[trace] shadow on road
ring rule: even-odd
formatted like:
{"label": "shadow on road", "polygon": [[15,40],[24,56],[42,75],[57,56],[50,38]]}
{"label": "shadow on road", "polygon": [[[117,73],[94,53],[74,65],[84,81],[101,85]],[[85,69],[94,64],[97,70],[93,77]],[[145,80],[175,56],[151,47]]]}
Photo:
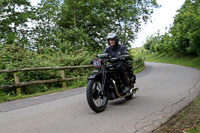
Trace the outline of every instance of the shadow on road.
{"label": "shadow on road", "polygon": [[122,105],[130,103],[131,101],[137,98],[138,97],[133,97],[132,99],[128,100],[124,99],[120,99],[114,100],[109,102],[110,105]]}

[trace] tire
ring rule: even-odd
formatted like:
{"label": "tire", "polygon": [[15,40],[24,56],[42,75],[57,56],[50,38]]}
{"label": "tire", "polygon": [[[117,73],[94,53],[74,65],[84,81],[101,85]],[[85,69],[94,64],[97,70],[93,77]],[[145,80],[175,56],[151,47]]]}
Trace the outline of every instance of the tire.
{"label": "tire", "polygon": [[86,94],[87,100],[89,106],[94,112],[99,113],[105,110],[106,107],[108,102],[108,97],[104,95],[100,94],[100,92],[101,82],[93,80],[89,80],[88,85],[86,90]]}

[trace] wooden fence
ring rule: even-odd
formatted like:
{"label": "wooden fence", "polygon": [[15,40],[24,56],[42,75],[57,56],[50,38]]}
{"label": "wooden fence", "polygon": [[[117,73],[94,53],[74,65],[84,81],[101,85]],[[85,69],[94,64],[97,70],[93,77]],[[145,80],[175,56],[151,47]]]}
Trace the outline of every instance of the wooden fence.
{"label": "wooden fence", "polygon": [[[15,84],[8,85],[4,85],[0,86],[0,89],[3,89],[16,88],[16,90],[17,94],[21,94],[21,90],[20,87],[32,85],[41,84],[50,83],[59,82],[63,82],[62,85],[64,87],[66,87],[66,82],[69,81],[75,80],[78,78],[66,78],[65,73],[64,71],[68,69],[72,69],[85,68],[89,69],[90,68],[94,68],[94,66],[92,65],[85,65],[81,66],[72,66],[56,67],[48,67],[32,68],[25,68],[13,70],[0,70],[0,74],[3,73],[13,73],[14,78],[15,82]],[[42,80],[27,82],[20,82],[20,80],[17,74],[18,72],[33,71],[40,71],[42,70],[60,70],[60,75],[61,79],[54,79],[46,80]],[[133,68],[136,69],[137,69],[141,67],[142,63],[141,63],[142,61],[140,59],[135,61],[135,64],[137,64],[137,66]]]}

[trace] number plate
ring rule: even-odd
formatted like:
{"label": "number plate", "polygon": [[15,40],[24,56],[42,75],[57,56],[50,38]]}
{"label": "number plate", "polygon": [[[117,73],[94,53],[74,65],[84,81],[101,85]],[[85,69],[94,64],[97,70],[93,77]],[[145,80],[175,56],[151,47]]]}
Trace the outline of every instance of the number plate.
{"label": "number plate", "polygon": [[95,67],[100,68],[101,66],[101,60],[99,59],[95,59],[94,61],[93,59],[93,64]]}

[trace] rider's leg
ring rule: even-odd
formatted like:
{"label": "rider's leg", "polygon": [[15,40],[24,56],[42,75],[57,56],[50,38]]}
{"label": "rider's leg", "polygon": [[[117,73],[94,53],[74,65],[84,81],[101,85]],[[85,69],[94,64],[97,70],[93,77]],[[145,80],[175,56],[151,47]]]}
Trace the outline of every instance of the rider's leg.
{"label": "rider's leg", "polygon": [[125,85],[125,87],[123,91],[124,93],[130,90],[130,85],[128,77],[128,75],[125,64],[121,63],[119,63],[116,68],[117,72],[120,76],[121,78],[122,76],[122,80]]}

